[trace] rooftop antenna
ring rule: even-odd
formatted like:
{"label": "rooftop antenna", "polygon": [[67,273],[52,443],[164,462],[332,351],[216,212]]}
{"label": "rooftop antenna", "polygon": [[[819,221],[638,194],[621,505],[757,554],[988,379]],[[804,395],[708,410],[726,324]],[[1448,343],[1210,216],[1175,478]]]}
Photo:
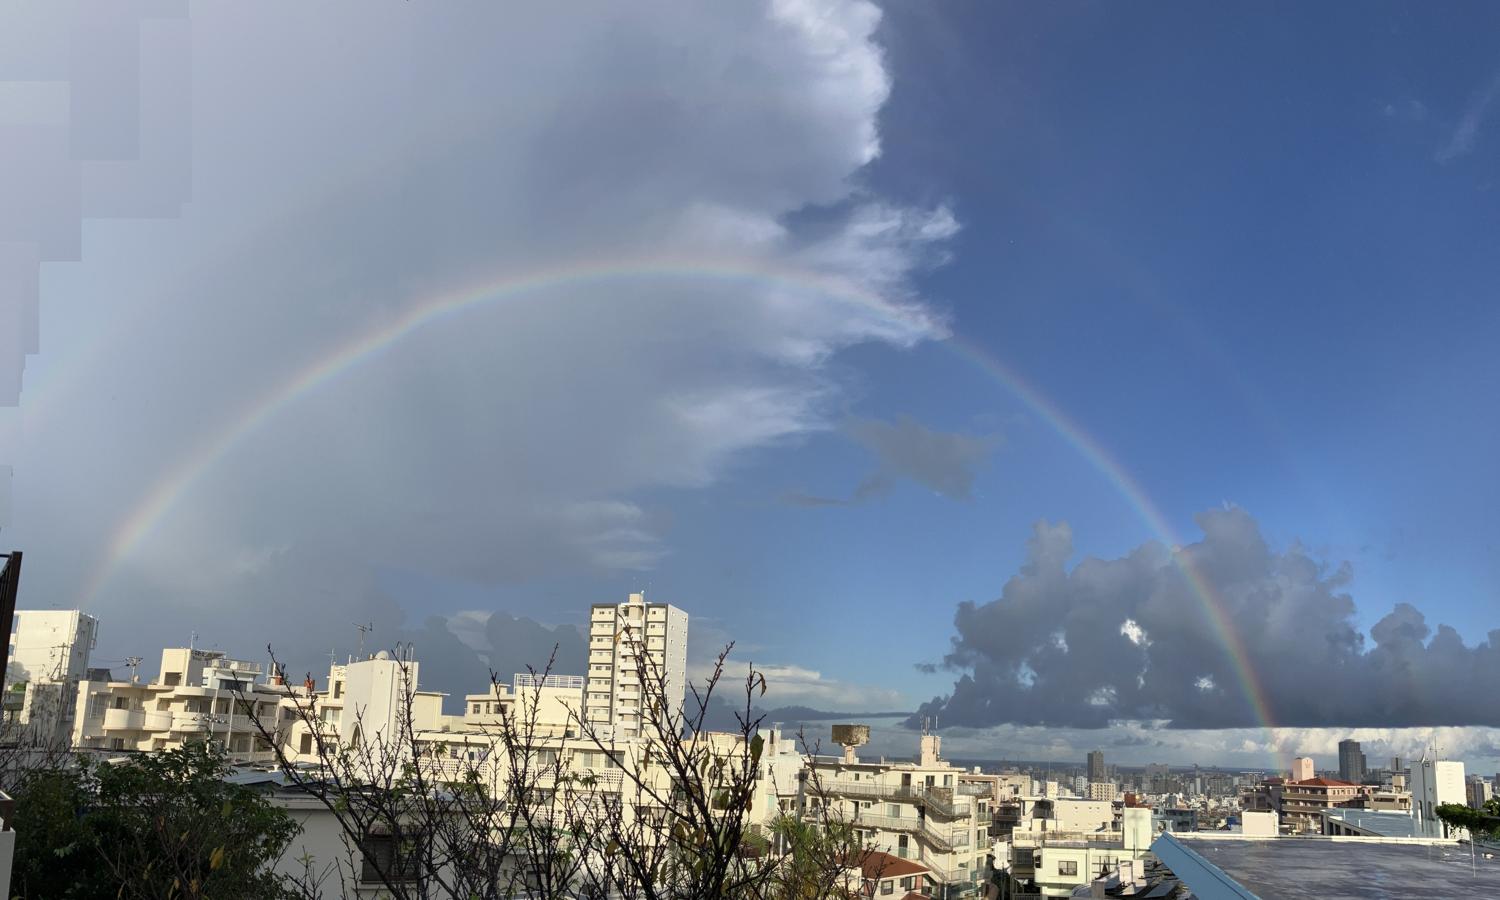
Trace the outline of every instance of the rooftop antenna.
{"label": "rooftop antenna", "polygon": [[125,658],[126,665],[130,668],[132,673],[130,682],[134,684],[139,683],[138,678],[138,667],[143,660],[138,656],[133,656]]}
{"label": "rooftop antenna", "polygon": [[360,632],[358,659],[364,659],[364,648],[365,638],[368,633],[373,631],[373,623],[361,624],[357,623],[353,626]]}

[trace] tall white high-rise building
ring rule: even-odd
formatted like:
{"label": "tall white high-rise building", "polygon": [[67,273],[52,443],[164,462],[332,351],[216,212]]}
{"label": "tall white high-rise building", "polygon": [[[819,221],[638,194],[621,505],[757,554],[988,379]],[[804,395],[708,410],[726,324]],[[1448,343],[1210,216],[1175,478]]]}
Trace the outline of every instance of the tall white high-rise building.
{"label": "tall white high-rise building", "polygon": [[662,700],[675,713],[682,708],[687,680],[686,663],[688,613],[670,604],[647,603],[642,593],[632,593],[623,604],[595,604],[591,611],[588,672],[584,698],[585,716],[591,724],[617,737],[633,737],[640,733],[645,695],[641,678],[643,668],[650,686],[659,679],[664,685]]}

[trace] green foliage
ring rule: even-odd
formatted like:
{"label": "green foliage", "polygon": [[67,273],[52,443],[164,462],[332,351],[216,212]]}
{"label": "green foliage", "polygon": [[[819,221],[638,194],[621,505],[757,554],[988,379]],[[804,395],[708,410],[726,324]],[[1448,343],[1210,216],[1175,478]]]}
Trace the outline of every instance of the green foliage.
{"label": "green foliage", "polygon": [[1437,807],[1436,815],[1450,827],[1464,829],[1476,838],[1493,840],[1500,839],[1500,797],[1487,800],[1482,809],[1476,809],[1460,804],[1443,804]]}
{"label": "green foliage", "polygon": [[66,900],[97,897],[239,900],[294,897],[295,893],[271,869],[300,829],[293,820],[254,790],[223,782],[228,769],[221,751],[201,744],[183,749],[148,755],[115,765],[80,762],[74,767],[35,772],[22,783],[16,796],[18,829],[12,889],[13,897]]}

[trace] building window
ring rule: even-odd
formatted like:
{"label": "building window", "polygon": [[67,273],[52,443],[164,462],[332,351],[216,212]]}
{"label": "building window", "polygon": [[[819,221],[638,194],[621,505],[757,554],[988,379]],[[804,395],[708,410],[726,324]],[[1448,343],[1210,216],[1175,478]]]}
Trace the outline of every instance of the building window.
{"label": "building window", "polygon": [[388,880],[392,882],[408,882],[416,880],[421,856],[416,845],[417,841],[410,838],[399,843],[394,836],[387,834],[367,834],[360,843],[362,861],[360,881],[378,883]]}
{"label": "building window", "polygon": [[1076,876],[1078,872],[1077,862],[1074,860],[1060,860],[1058,863],[1058,874],[1062,876]]}
{"label": "building window", "polygon": [[880,895],[890,895],[894,893],[894,886],[895,884],[893,880],[885,880],[881,882]]}
{"label": "building window", "polygon": [[309,733],[304,733],[300,739],[300,752],[303,754],[310,754],[312,751],[312,740],[313,736]]}
{"label": "building window", "polygon": [[909,876],[908,877],[902,878],[900,883],[901,889],[909,892],[913,889],[914,883],[914,879]]}

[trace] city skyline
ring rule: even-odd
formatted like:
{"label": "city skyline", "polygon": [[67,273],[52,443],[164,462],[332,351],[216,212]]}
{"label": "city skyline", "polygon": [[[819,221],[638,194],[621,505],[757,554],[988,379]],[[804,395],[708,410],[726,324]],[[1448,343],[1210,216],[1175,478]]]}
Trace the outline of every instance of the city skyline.
{"label": "city skyline", "polygon": [[[1281,767],[1308,753],[1326,770],[1340,740],[1359,740],[1372,765],[1435,745],[1481,770],[1500,769],[1500,701],[1468,687],[1500,676],[1496,505],[1500,423],[1482,407],[1500,381],[1493,341],[1500,58],[1484,42],[1500,12],[1478,3],[1425,19],[1398,5],[1251,12],[1234,26],[1186,3],[1136,9],[783,2],[732,9],[668,3],[655,14],[395,8],[357,17],[335,2],[308,9],[299,35],[247,8],[197,8],[174,19],[124,19],[107,51],[68,63],[69,9],[19,12],[0,123],[28,137],[5,151],[18,202],[0,220],[0,540],[27,553],[23,609],[80,609],[101,619],[99,658],[108,666],[190,640],[252,657],[270,642],[301,671],[370,641],[415,644],[427,682],[458,697],[493,667],[508,675],[559,651],[585,654],[591,608],[640,591],[694,615],[686,669],[697,676],[725,643],[768,675],[766,706],[936,716],[952,756],[1061,757]],[[69,77],[140,119],[127,125],[69,98]],[[874,721],[872,747],[911,745],[906,723]]]}

